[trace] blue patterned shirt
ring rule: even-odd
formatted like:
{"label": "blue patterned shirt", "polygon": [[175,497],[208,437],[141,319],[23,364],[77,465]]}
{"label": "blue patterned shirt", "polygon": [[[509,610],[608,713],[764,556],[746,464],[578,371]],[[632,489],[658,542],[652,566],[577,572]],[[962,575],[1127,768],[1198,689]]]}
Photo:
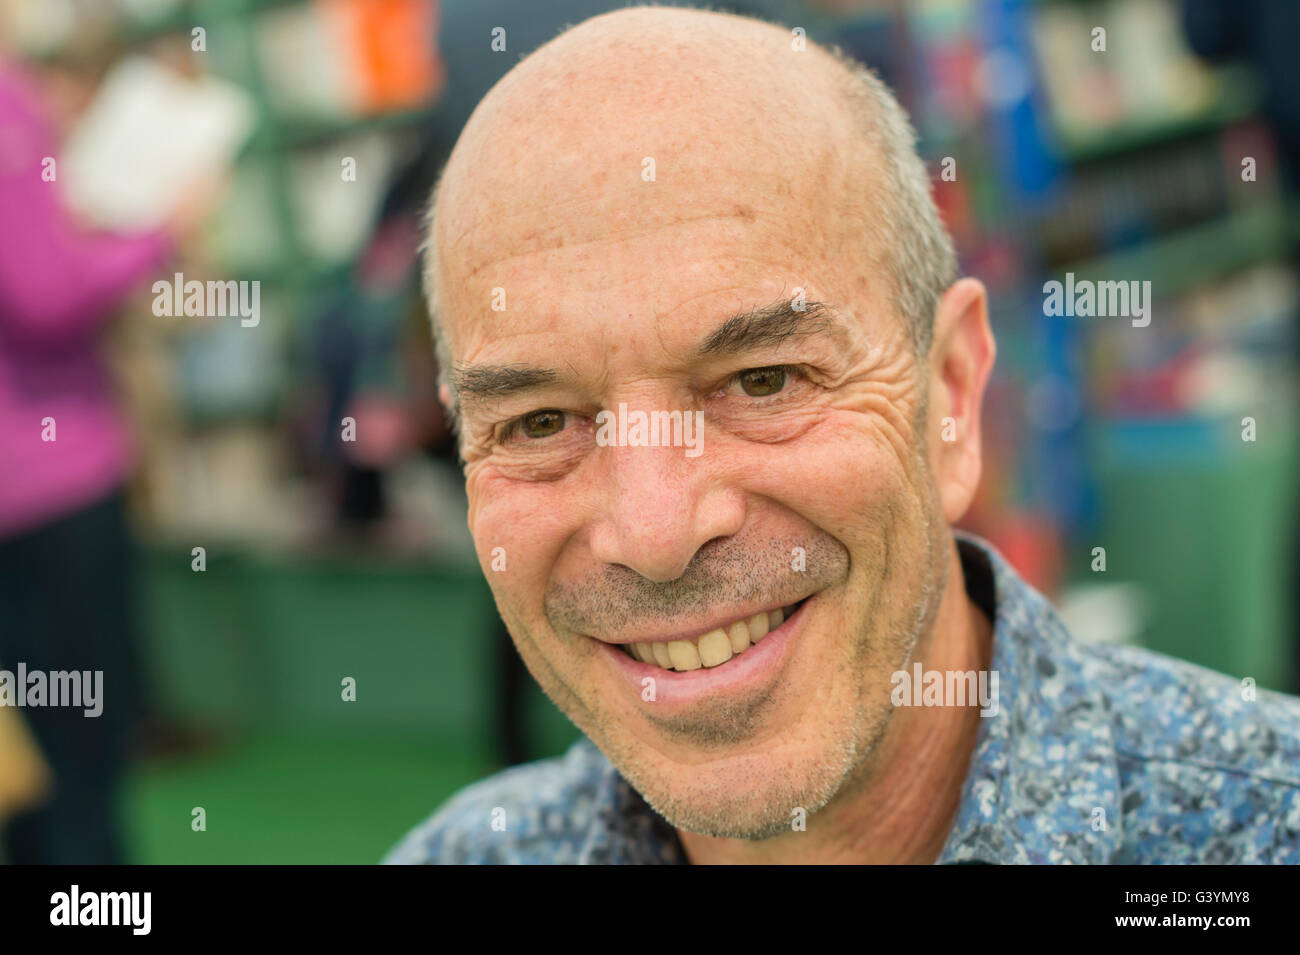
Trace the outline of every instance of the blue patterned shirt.
{"label": "blue patterned shirt", "polygon": [[[937,863],[1300,863],[1300,699],[1262,690],[1249,691],[1236,679],[1145,650],[1074,642],[1049,602],[1024,582],[996,551],[983,541],[962,533],[958,538],[967,591],[994,621],[993,669],[999,673],[999,712],[982,720],[955,820]],[[651,809],[593,744],[584,737],[563,756],[515,767],[463,789],[388,854],[385,863],[524,863],[643,864],[689,862],[674,829]],[[494,812],[504,809],[507,827],[493,826]]]}

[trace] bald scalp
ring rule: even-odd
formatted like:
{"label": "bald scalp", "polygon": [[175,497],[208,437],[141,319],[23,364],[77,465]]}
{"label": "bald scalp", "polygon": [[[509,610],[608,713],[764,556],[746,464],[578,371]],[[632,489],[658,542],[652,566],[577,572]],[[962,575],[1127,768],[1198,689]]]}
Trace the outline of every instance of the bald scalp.
{"label": "bald scalp", "polygon": [[[771,126],[771,139],[789,147],[794,130],[810,136],[805,150],[833,153],[844,168],[836,183],[855,267],[879,273],[918,356],[928,352],[938,300],[958,276],[955,252],[932,199],[928,172],[915,150],[915,133],[902,107],[872,70],[839,52],[807,41],[805,50],[796,49],[788,29],[742,15],[643,5],[598,16],[571,27],[521,61],[484,98],[473,113],[435,185],[430,199],[423,277],[442,383],[450,390],[453,421],[460,412],[452,383],[452,351],[440,320],[438,291],[447,274],[440,259],[465,254],[468,235],[492,215],[483,193],[494,185],[481,166],[484,155],[512,146],[573,163],[575,156],[564,148],[569,131],[601,124],[602,115],[658,115],[666,103],[693,106],[701,120],[717,114],[752,117]],[[579,160],[598,178],[600,157],[586,153]],[[796,180],[792,189],[826,186]]]}

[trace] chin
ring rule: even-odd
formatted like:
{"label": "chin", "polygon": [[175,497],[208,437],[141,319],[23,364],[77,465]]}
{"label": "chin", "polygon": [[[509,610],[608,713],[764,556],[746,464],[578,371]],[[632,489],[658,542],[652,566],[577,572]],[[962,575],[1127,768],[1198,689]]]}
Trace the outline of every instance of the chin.
{"label": "chin", "polygon": [[644,750],[616,763],[621,773],[658,814],[678,829],[718,838],[764,840],[792,831],[795,819],[809,817],[833,800],[856,767],[860,750],[848,741],[840,745],[821,745],[809,750],[806,741],[765,746],[757,753],[725,757],[692,764],[679,763],[646,754]]}

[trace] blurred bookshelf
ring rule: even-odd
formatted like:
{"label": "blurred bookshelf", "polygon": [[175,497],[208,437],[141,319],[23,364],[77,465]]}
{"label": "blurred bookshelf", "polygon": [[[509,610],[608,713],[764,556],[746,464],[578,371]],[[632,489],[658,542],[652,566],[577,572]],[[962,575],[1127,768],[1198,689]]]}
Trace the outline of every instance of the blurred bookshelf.
{"label": "blurred bookshelf", "polygon": [[1212,97],[1208,104],[1186,115],[1161,117],[1157,119],[1131,119],[1102,132],[1062,136],[1058,148],[1071,164],[1106,158],[1153,145],[1213,132],[1235,122],[1245,121],[1256,115],[1259,107],[1260,93],[1256,80],[1249,71],[1240,67],[1227,67],[1212,71],[1214,88]]}
{"label": "blurred bookshelf", "polygon": [[[1280,260],[1290,248],[1287,233],[1289,221],[1286,207],[1279,201],[1231,213],[1208,223],[1157,236],[1133,248],[1123,249],[1088,260],[1066,265],[1061,271],[1074,273],[1076,280],[1098,281],[1123,277],[1141,277],[1149,280],[1168,295],[1190,290],[1238,272],[1252,265]],[[1194,272],[1187,269],[1187,262],[1200,263]]]}
{"label": "blurred bookshelf", "polygon": [[[964,270],[987,284],[1000,356],[985,411],[986,469],[979,500],[966,524],[1001,547],[1028,578],[1069,610],[1077,593],[1099,588],[1139,595],[1123,624],[1066,613],[1080,637],[1142,644],[1279,689],[1295,689],[1289,619],[1296,612],[1287,573],[1293,536],[1284,517],[1300,505],[1294,413],[1297,293],[1293,262],[1298,210],[1283,199],[1270,133],[1260,119],[1260,81],[1242,64],[1203,66],[1185,45],[1175,0],[996,0],[960,5],[935,1],[909,5],[902,28],[910,58],[889,81],[905,91]],[[1135,328],[1126,319],[1045,315],[1043,284],[1069,274],[1077,281],[1150,281],[1151,325]],[[1092,547],[1105,546],[1110,559],[1105,574],[1091,571]],[[1242,441],[1244,418],[1258,422],[1258,440]],[[956,159],[956,181],[939,176],[944,157]],[[1091,48],[1097,26],[1106,29],[1106,52]],[[1244,157],[1255,160],[1254,180],[1241,176]],[[897,43],[898,26],[876,32]]]}

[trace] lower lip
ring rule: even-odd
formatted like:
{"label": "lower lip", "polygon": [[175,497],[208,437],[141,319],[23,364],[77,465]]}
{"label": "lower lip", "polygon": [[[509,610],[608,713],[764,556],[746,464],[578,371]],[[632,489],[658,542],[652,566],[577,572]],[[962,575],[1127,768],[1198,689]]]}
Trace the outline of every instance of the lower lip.
{"label": "lower lip", "polygon": [[655,699],[652,704],[658,707],[688,706],[706,698],[749,692],[770,682],[785,666],[796,637],[801,630],[805,613],[812,598],[807,598],[792,615],[760,641],[719,666],[688,671],[673,671],[635,660],[619,645],[597,641],[640,700],[644,689],[643,682],[648,676],[654,679]]}

